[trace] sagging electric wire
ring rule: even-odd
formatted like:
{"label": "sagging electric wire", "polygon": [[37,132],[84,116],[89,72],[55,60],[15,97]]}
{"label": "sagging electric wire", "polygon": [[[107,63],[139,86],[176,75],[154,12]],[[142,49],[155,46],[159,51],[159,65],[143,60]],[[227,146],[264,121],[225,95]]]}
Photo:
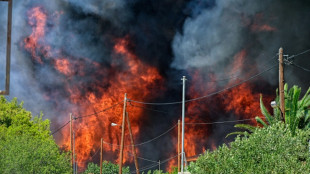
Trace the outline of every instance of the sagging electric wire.
{"label": "sagging electric wire", "polygon": [[[187,125],[205,125],[220,124],[231,123],[238,122],[249,121],[257,119],[255,118],[251,118],[249,119],[236,120],[224,121],[215,122],[211,122],[207,123],[209,122],[201,123],[184,123]],[[265,118],[263,117],[258,117],[261,118]]]}
{"label": "sagging electric wire", "polygon": [[[126,145],[125,147],[135,146],[135,147],[143,145],[151,142],[157,139],[166,134],[176,127],[177,125],[176,123],[175,125],[163,133],[156,137],[144,142],[138,144],[130,145]],[[117,144],[113,144],[103,141],[103,143],[113,146],[121,146]]]}
{"label": "sagging electric wire", "polygon": [[100,147],[98,148],[97,149],[93,155],[91,157],[92,160],[94,156],[100,151]]}
{"label": "sagging electric wire", "polygon": [[98,112],[96,112],[92,114],[82,116],[76,117],[74,118],[77,119],[83,118],[87,117],[99,114],[100,113],[105,112],[109,110],[122,103],[124,101],[120,101],[122,102],[119,102],[105,109]]}
{"label": "sagging electric wire", "polygon": [[[273,66],[263,71],[255,75],[254,75],[247,79],[242,81],[241,82],[236,84],[232,86],[221,90],[204,96],[188,100],[184,101],[186,102],[189,102],[198,100],[212,96],[222,92],[228,90],[237,86],[241,85],[241,84],[253,79],[254,78],[270,70],[276,66],[276,65]],[[154,103],[138,101],[129,99],[127,100],[130,101],[137,103],[149,105],[168,105],[181,104],[182,102],[183,101],[176,102],[158,103]],[[289,60],[293,58],[297,57],[303,54],[310,52],[310,49],[308,49],[304,51],[295,55],[289,56],[287,59]],[[275,56],[270,59],[272,60]],[[307,69],[306,70],[307,72]]]}
{"label": "sagging electric wire", "polygon": [[[77,117],[73,117],[73,120],[75,120],[91,116],[96,115],[99,113],[105,112],[113,108],[123,102],[119,102],[107,108],[105,108],[105,109],[95,113],[87,115]],[[53,135],[62,129],[71,122],[69,121],[67,122],[52,133],[51,135]]]}
{"label": "sagging electric wire", "polygon": [[[208,82],[217,82],[226,81],[234,79],[236,79],[242,76],[243,75],[232,75],[226,78],[216,80],[210,81],[205,81]],[[268,63],[273,60],[277,60],[275,59],[274,58],[279,55],[277,53],[276,55],[270,58],[269,59],[268,61],[264,63],[264,64]],[[249,60],[248,58],[247,60]]]}
{"label": "sagging electric wire", "polygon": [[310,69],[308,69],[299,65],[295,64],[296,63],[291,63],[292,65],[305,71],[310,72]]}
{"label": "sagging electric wire", "polygon": [[[269,71],[277,66],[278,65],[274,65],[269,68],[259,73],[248,78],[247,79],[240,82],[236,84],[226,88],[220,90],[209,94],[207,95],[196,98],[191,99],[187,100],[184,101],[187,102],[185,103],[194,101],[199,100],[210,97],[223,92],[230,89],[234,88],[259,76],[268,71]],[[138,101],[130,99],[127,99],[128,101],[141,104],[150,105],[171,105],[180,104],[183,102],[181,101],[175,102],[157,103],[146,102]]]}
{"label": "sagging electric wire", "polygon": [[[156,162],[156,164],[154,164],[152,165],[153,164],[140,168],[142,169],[139,169],[140,172],[153,168],[159,165],[159,164],[163,164],[179,156],[181,154],[178,154],[174,156],[164,160],[160,160],[160,162]],[[136,173],[134,171],[130,173]]]}
{"label": "sagging electric wire", "polygon": [[50,135],[53,135],[59,131],[71,122],[69,121],[67,122],[56,130]]}
{"label": "sagging electric wire", "polygon": [[169,112],[159,110],[148,108],[147,107],[134,105],[129,101],[129,105],[134,107],[141,108],[143,109],[152,111],[162,113],[168,114]]}
{"label": "sagging electric wire", "polygon": [[295,55],[292,55],[287,58],[289,60],[299,56],[306,53],[310,52],[310,49],[308,49],[304,51]]}

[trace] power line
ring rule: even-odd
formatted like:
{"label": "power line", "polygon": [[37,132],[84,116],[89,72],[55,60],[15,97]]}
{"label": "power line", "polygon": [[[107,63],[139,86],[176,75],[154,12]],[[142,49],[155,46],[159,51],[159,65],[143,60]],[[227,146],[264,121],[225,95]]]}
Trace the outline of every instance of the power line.
{"label": "power line", "polygon": [[[155,163],[153,162],[158,162],[150,159],[148,159],[143,157],[137,156],[137,158],[145,161],[151,162]],[[126,151],[130,156],[135,156],[133,154],[128,151],[130,150]],[[121,149],[116,149],[119,150]]]}
{"label": "power line", "polygon": [[[145,161],[152,162],[158,162],[150,159],[149,159],[139,156],[137,156],[137,158]],[[130,156],[134,156],[135,155],[129,152],[131,150],[126,150],[126,151]],[[119,151],[120,150],[119,147],[115,147],[117,148],[115,149]]]}
{"label": "power line", "polygon": [[[170,158],[164,160],[160,160],[160,162],[156,162],[156,164],[152,164],[144,167],[139,170],[141,172],[155,167],[159,165],[159,164],[163,164],[175,158],[181,154],[178,154]],[[130,173],[134,173],[136,172],[132,172]]]}
{"label": "power line", "polygon": [[289,56],[288,59],[291,59],[299,56],[308,52],[310,52],[310,49],[308,49],[304,51],[295,55]]}
{"label": "power line", "polygon": [[[156,137],[144,142],[138,144],[130,145],[126,145],[125,147],[133,146],[138,147],[136,146],[140,146],[155,140],[166,134],[171,131],[171,130],[177,126],[177,124],[175,124],[175,125],[163,133]],[[113,146],[119,146],[121,145],[115,144],[113,144],[103,141],[103,143]]]}
{"label": "power line", "polygon": [[[119,102],[105,109],[100,111],[93,114],[85,115],[86,116],[73,117],[73,121],[74,120],[86,117],[92,116],[97,114],[100,113],[107,111],[113,108],[122,102]],[[53,135],[59,131],[71,122],[69,120],[68,122],[64,124],[64,125],[60,127],[51,134]]]}
{"label": "power line", "polygon": [[69,120],[68,122],[64,124],[64,125],[60,127],[51,134],[53,135],[59,131],[71,122]]}
{"label": "power line", "polygon": [[[274,65],[269,68],[257,74],[250,77],[249,78],[238,83],[229,87],[223,89],[209,94],[207,95],[192,99],[186,100],[185,101],[185,102],[189,102],[199,100],[205,98],[211,97],[212,96],[223,92],[227,90],[231,89],[240,85],[257,77],[266,72],[271,70],[272,69],[278,65]],[[152,103],[139,101],[128,99],[128,101],[142,104],[151,105],[168,105],[181,104],[182,102],[183,101],[174,102],[158,103]]]}
{"label": "power line", "polygon": [[171,131],[171,130],[177,126],[177,124],[174,125],[174,126],[169,129],[165,132],[158,136],[150,140],[146,141],[142,143],[137,144],[133,145],[136,147],[136,146],[140,146],[155,140],[166,134]]}
{"label": "power line", "polygon": [[121,103],[123,103],[121,102],[123,101],[119,102],[105,109],[98,112],[95,112],[95,113],[83,116],[76,117],[73,119],[78,119],[87,117],[99,114],[100,113],[107,111],[113,108]]}
{"label": "power line", "polygon": [[100,150],[100,147],[98,148],[97,149],[94,154],[94,155],[91,156],[92,159]]}
{"label": "power line", "polygon": [[[193,101],[198,100],[212,96],[222,92],[228,90],[237,86],[241,85],[241,84],[253,79],[254,78],[270,70],[276,66],[272,66],[272,67],[257,74],[252,76],[251,77],[232,86],[221,90],[207,95],[205,96],[200,97],[184,101],[186,102],[190,102]],[[183,102],[181,101],[176,102],[158,103],[154,103],[138,101],[133,100],[129,99],[127,100],[137,103],[151,105],[169,105],[180,104]],[[308,52],[310,52],[310,49],[309,49],[302,52],[292,56],[288,57],[288,60],[299,56]],[[270,59],[272,60],[275,56]]]}
{"label": "power line", "polygon": [[[205,125],[220,124],[230,123],[237,122],[241,122],[246,121],[255,120],[255,118],[251,118],[249,119],[235,120],[227,121],[215,122],[211,122],[207,123],[209,122],[203,123],[186,123],[184,124],[191,125]],[[262,118],[261,116],[260,118]]]}
{"label": "power line", "polygon": [[305,71],[310,72],[310,69],[305,68],[301,66],[294,63],[291,63],[292,65]]}
{"label": "power line", "polygon": [[[204,125],[221,124],[237,122],[241,122],[246,121],[255,120],[255,118],[251,118],[249,119],[234,120],[226,121],[216,122],[212,122],[206,123],[208,122],[202,123],[184,123],[187,125]],[[177,124],[175,124],[175,125],[163,133],[156,137],[147,141],[137,144],[134,145],[133,146],[137,147],[135,146],[140,146],[155,140],[156,139],[157,139],[171,131],[171,130],[177,126]],[[121,145],[115,144],[114,144],[103,141],[103,143],[107,144],[111,146],[119,146]],[[125,147],[129,147],[133,145],[126,145]]]}
{"label": "power line", "polygon": [[129,101],[130,106],[131,106],[144,109],[147,110],[154,111],[155,112],[164,113],[168,114],[169,112],[158,110],[153,109],[141,106],[134,105],[130,102]]}
{"label": "power line", "polygon": [[[210,81],[205,81],[208,82],[216,82],[225,81],[229,80],[236,79],[242,76],[242,74],[238,75],[233,75],[236,74],[236,73],[237,72],[233,73],[234,74],[226,78],[216,80]],[[276,60],[274,58],[279,55],[277,53],[276,55],[270,58],[266,63],[268,63],[272,60]],[[247,60],[249,60],[248,58]]]}

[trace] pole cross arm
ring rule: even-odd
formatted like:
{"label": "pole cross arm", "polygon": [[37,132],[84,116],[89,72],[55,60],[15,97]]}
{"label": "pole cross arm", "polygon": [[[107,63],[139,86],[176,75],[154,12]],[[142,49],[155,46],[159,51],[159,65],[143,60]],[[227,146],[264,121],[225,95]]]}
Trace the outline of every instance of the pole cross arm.
{"label": "pole cross arm", "polygon": [[12,21],[12,0],[0,0],[0,1],[4,1],[8,2],[8,14],[7,31],[7,39],[6,56],[6,72],[5,85],[5,89],[4,91],[0,90],[0,95],[9,95],[10,79],[10,71],[11,53],[11,39]]}

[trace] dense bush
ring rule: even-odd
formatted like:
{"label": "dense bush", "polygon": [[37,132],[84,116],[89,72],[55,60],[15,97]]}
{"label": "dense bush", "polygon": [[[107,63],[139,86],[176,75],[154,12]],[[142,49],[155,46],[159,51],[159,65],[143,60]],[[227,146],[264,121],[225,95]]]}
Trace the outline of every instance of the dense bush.
{"label": "dense bush", "polygon": [[71,169],[70,164],[70,157],[65,153],[61,153],[61,152],[50,134],[49,124],[49,120],[42,120],[42,117],[32,117],[31,113],[22,108],[22,104],[18,104],[15,98],[12,102],[7,102],[4,97],[0,97],[0,173],[9,174],[13,173],[16,174],[39,173],[43,174],[48,173],[70,173]]}
{"label": "dense bush", "polygon": [[[119,165],[115,164],[112,163],[107,161],[103,161],[102,166],[102,173],[105,174],[117,174],[119,171]],[[100,166],[96,164],[93,163],[89,163],[87,168],[84,172],[84,174],[90,174],[88,173],[96,174],[100,174]],[[130,170],[128,166],[122,168],[122,173],[125,174],[129,174],[130,172]]]}
{"label": "dense bush", "polygon": [[297,129],[295,136],[291,136],[291,132],[287,125],[280,122],[261,129],[257,128],[249,137],[242,137],[238,136],[229,146],[225,145],[212,152],[208,151],[205,154],[201,155],[195,163],[191,163],[189,167],[189,171],[194,174],[219,173],[310,173],[310,163],[309,143],[310,131]]}

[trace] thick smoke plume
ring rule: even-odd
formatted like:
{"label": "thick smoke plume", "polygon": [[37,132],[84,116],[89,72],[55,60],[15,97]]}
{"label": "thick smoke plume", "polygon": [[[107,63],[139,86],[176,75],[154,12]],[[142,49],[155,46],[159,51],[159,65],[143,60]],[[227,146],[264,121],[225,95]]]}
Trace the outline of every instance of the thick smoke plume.
{"label": "thick smoke plume", "polygon": [[[181,101],[181,77],[187,74],[187,98],[194,98],[217,91],[235,84],[274,65],[278,65],[276,54],[281,45],[284,49],[284,54],[292,55],[310,48],[310,1],[270,0],[257,1],[237,0],[177,0],[91,0],[87,1],[75,0],[26,0],[22,1],[14,0],[13,7],[12,56],[10,99],[16,97],[25,103],[25,107],[35,114],[44,113],[45,117],[51,119],[53,131],[67,121],[69,112],[85,115],[84,104],[91,106],[92,100],[104,97],[111,91],[121,92],[120,99],[126,90],[139,85],[134,83],[136,79],[142,79],[147,86],[141,93],[147,91],[143,99],[147,102]],[[260,77],[233,90],[225,92],[208,99],[187,104],[187,122],[209,122],[251,118],[259,114],[257,103],[261,92],[268,100],[273,98],[277,83],[277,67]],[[135,139],[137,143],[151,139],[174,125],[180,117],[181,106],[151,106],[137,105],[148,109],[139,110],[143,116],[133,120],[133,125],[136,129]],[[194,156],[232,139],[224,139],[227,133],[233,130],[233,124],[220,124],[202,127],[188,126],[186,130],[187,134],[187,154]],[[172,157],[176,152],[176,130],[159,140],[139,147],[139,155],[156,161]],[[301,69],[286,65],[285,70],[285,80],[291,85],[296,84],[305,89],[309,87],[309,75]],[[6,25],[0,25],[0,88],[4,88],[5,42]],[[98,131],[88,137],[95,141],[87,155],[89,159],[95,152],[102,134]],[[309,53],[294,59],[294,63],[310,68]],[[0,20],[1,24],[6,24],[7,6],[5,2],[0,3]],[[116,141],[115,131],[108,127],[96,127],[110,133],[107,140]],[[106,155],[108,160],[117,160],[117,153],[110,147]],[[95,118],[86,125],[90,126],[117,120],[106,120]],[[65,139],[66,133],[61,132],[54,136],[60,145]],[[42,28],[37,20],[33,15],[35,11],[41,15]],[[135,66],[140,77],[130,76]],[[147,81],[145,77],[151,77],[154,73],[153,81]],[[119,84],[118,89],[111,89],[114,83]],[[150,163],[139,161],[142,167]],[[134,59],[133,64],[127,61],[128,57]],[[90,106],[86,111],[95,112]],[[38,35],[32,34],[36,28]],[[176,164],[169,161],[168,166]],[[34,35],[38,39],[31,39]],[[126,164],[134,165],[130,161]]]}
{"label": "thick smoke plume", "polygon": [[[173,41],[174,60],[171,66],[180,69],[197,68],[214,70],[219,74],[224,71],[231,62],[233,56],[241,50],[245,48],[248,53],[247,59],[251,60],[246,62],[250,64],[254,63],[260,70],[264,70],[264,63],[276,54],[279,47],[284,47],[285,53],[291,55],[302,51],[308,48],[309,44],[306,38],[309,38],[309,33],[306,28],[309,28],[309,2],[305,1],[292,2],[288,1],[271,1],[267,0],[250,2],[243,0],[233,1],[219,0],[208,3],[212,6],[197,5],[202,1],[196,2],[196,6],[192,7],[192,15],[186,19],[182,30],[177,33]],[[297,83],[304,87],[302,82],[297,79],[306,78],[297,70],[293,73],[288,66],[287,75],[287,79],[289,83]],[[269,76],[268,81],[274,85],[277,83],[273,76]]]}

